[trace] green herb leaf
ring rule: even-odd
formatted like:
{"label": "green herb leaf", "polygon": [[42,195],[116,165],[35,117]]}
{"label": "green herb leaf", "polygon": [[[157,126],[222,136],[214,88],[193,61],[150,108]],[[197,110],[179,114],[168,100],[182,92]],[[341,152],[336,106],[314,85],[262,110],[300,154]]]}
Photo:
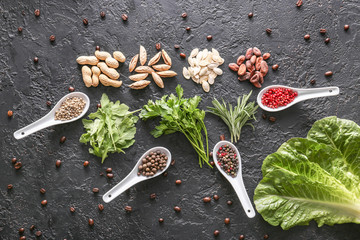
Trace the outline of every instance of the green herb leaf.
{"label": "green herb leaf", "polygon": [[254,200],[257,209],[264,219],[274,226],[279,225],[285,230],[297,225],[308,225],[311,220],[315,220],[319,227],[325,224],[331,225],[345,223],[360,223],[360,127],[354,122],[334,117],[328,117],[314,123],[306,139],[298,138],[291,139],[285,143],[274,153],[268,156],[264,161],[262,167],[263,178],[255,190]]}
{"label": "green herb leaf", "polygon": [[89,150],[90,153],[102,158],[102,164],[108,156],[108,153],[124,153],[123,149],[130,147],[135,141],[134,139],[136,131],[135,124],[139,118],[133,115],[134,112],[129,112],[129,107],[128,106],[117,101],[116,103],[111,102],[106,94],[103,94],[101,100],[101,107],[96,112],[89,114],[89,118],[94,120],[83,119],[82,121],[86,132],[81,136],[79,141],[86,144],[90,142],[91,148]]}
{"label": "green herb leaf", "polygon": [[[200,168],[205,163],[212,167],[209,162],[208,137],[206,128],[204,122],[205,112],[197,108],[201,100],[200,96],[196,96],[191,98],[183,98],[183,89],[179,84],[176,88],[177,97],[173,93],[169,96],[165,95],[160,99],[155,101],[149,100],[147,105],[144,105],[139,117],[143,120],[151,119],[156,117],[160,117],[160,124],[150,133],[156,138],[167,134],[171,134],[175,132],[179,132],[183,133],[193,146],[199,157],[199,162]],[[203,141],[205,138],[206,148]]]}

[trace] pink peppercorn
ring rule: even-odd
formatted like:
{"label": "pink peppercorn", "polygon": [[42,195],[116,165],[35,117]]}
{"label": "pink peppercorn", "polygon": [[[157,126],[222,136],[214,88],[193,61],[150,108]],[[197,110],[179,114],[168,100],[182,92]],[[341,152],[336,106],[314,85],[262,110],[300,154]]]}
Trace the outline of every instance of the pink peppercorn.
{"label": "pink peppercorn", "polygon": [[262,97],[262,104],[271,108],[277,108],[283,106],[285,106],[293,101],[298,94],[294,91],[290,89],[286,88],[272,88],[265,92],[263,96]]}

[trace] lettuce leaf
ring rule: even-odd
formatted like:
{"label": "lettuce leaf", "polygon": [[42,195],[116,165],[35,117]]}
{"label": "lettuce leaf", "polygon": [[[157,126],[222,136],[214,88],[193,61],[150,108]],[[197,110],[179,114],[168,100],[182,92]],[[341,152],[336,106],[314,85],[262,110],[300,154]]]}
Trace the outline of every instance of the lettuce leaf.
{"label": "lettuce leaf", "polygon": [[264,161],[262,167],[263,178],[255,190],[254,199],[257,210],[267,222],[275,226],[279,225],[285,230],[297,225],[308,225],[311,220],[315,220],[319,227],[325,224],[330,225],[345,223],[360,223],[360,127],[354,122],[334,117],[328,117],[314,123],[306,139],[300,138],[293,138],[285,143],[274,153],[269,155]]}

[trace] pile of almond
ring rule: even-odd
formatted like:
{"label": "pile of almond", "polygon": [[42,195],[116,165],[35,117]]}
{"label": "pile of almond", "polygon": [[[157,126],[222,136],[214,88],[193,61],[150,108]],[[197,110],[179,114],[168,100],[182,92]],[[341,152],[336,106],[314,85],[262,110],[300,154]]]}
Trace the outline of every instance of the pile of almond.
{"label": "pile of almond", "polygon": [[[81,65],[84,65],[81,70],[82,70],[82,74],[83,80],[87,88],[88,87],[97,87],[100,81],[104,86],[120,87],[123,81],[118,81],[120,75],[115,69],[119,67],[119,62],[124,63],[126,59],[122,52],[118,51],[114,51],[112,57],[110,53],[104,51],[95,50],[95,56],[81,56],[76,59],[77,63]],[[86,65],[92,65],[91,69]]]}
{"label": "pile of almond", "polygon": [[239,56],[236,63],[230,63],[229,66],[230,69],[237,72],[239,76],[238,79],[241,81],[249,80],[255,87],[260,88],[264,81],[264,78],[268,72],[268,65],[265,60],[270,59],[270,53],[265,53],[262,55],[260,50],[256,47],[252,47],[254,48],[249,48],[246,52],[245,56],[243,55]]}
{"label": "pile of almond", "polygon": [[204,91],[206,92],[210,92],[210,85],[214,84],[215,79],[218,75],[222,75],[223,71],[218,67],[224,63],[224,59],[220,57],[219,52],[213,48],[210,52],[207,48],[201,51],[197,48],[193,49],[188,58],[188,62],[190,66],[188,68],[184,67],[183,70],[183,75],[185,79],[192,79],[196,84],[201,84]]}
{"label": "pile of almond", "polygon": [[[176,76],[178,74],[175,72],[170,70],[172,63],[171,59],[164,49],[159,52],[152,58],[148,61],[148,66],[144,66],[147,60],[147,53],[145,48],[140,45],[140,49],[139,54],[136,54],[131,60],[129,64],[129,71],[132,72],[134,71],[138,73],[128,77],[132,80],[136,82],[128,86],[133,89],[142,89],[149,85],[152,82],[145,80],[150,73],[152,77],[157,86],[164,89],[164,83],[162,79],[163,78]],[[164,64],[157,64],[162,57]],[[141,66],[136,67],[138,60]]]}

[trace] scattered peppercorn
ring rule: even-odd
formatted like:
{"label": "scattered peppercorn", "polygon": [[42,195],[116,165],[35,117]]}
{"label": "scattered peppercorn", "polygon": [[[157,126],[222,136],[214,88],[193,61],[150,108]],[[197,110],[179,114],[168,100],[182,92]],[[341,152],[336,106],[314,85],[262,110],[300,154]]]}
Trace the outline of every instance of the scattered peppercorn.
{"label": "scattered peppercorn", "polygon": [[159,220],[159,223],[163,223],[164,221],[164,219],[163,218],[159,218],[158,222]]}
{"label": "scattered peppercorn", "polygon": [[179,49],[180,47],[180,45],[176,44],[174,46],[175,49]]}
{"label": "scattered peppercorn", "polygon": [[216,202],[219,198],[219,196],[218,195],[214,195],[213,198]]}
{"label": "scattered peppercorn", "polygon": [[106,171],[107,173],[111,173],[112,172],[112,168],[107,168]]}
{"label": "scattered peppercorn", "polygon": [[327,38],[323,41],[327,44],[330,42],[330,38]]}
{"label": "scattered peppercorn", "polygon": [[208,203],[211,202],[211,198],[209,197],[204,197],[203,200],[204,203]]}
{"label": "scattered peppercorn", "polygon": [[190,31],[192,29],[190,27],[186,27],[186,31]]}
{"label": "scattered peppercorn", "polygon": [[129,213],[132,212],[132,207],[131,206],[127,206],[123,209],[125,209],[125,211]]}
{"label": "scattered peppercorn", "polygon": [[176,182],[176,185],[179,185],[183,182],[180,180],[176,180],[175,184]]}
{"label": "scattered peppercorn", "polygon": [[150,194],[150,199],[152,199],[152,200],[156,198],[156,194],[155,193],[151,193],[153,194]]}
{"label": "scattered peppercorn", "polygon": [[230,223],[230,219],[229,218],[225,218],[224,222],[225,224],[229,224]]}
{"label": "scattered peppercorn", "polygon": [[66,141],[66,137],[64,136],[63,135],[60,139],[60,143],[64,143]]}
{"label": "scattered peppercorn", "polygon": [[8,110],[7,114],[9,118],[13,116],[13,111],[12,110]]}
{"label": "scattered peppercorn", "polygon": [[26,236],[22,236],[18,239],[22,240],[26,240]]}
{"label": "scattered peppercorn", "polygon": [[74,87],[70,86],[69,86],[68,90],[70,91],[68,92],[72,92],[76,89]]}
{"label": "scattered peppercorn", "polygon": [[344,25],[344,29],[346,32],[349,28],[349,25]]}
{"label": "scattered peppercorn", "polygon": [[70,207],[70,212],[73,213],[75,212],[75,208],[74,207]]}
{"label": "scattered peppercorn", "polygon": [[88,25],[88,21],[85,17],[83,20],[83,23],[86,27]]}
{"label": "scattered peppercorn", "polygon": [[263,119],[265,120],[267,117],[267,115],[263,113],[262,116]]}
{"label": "scattered peppercorn", "polygon": [[104,11],[101,11],[100,14],[101,18],[105,18],[106,15]]}
{"label": "scattered peppercorn", "polygon": [[271,34],[272,33],[272,29],[268,28],[267,27],[266,32],[267,34]]}
{"label": "scattered peppercorn", "polygon": [[35,229],[35,225],[31,225],[29,229],[31,230],[29,231],[33,231]]}
{"label": "scattered peppercorn", "polygon": [[214,161],[210,161],[210,165],[213,166],[215,165]]}
{"label": "scattered peppercorn", "polygon": [[326,73],[325,71],[325,76],[329,77],[333,75],[333,72],[331,71],[327,71]]}
{"label": "scattered peppercorn", "polygon": [[175,206],[174,209],[174,211],[179,212],[181,211],[181,208],[177,206]]}
{"label": "scattered peppercorn", "polygon": [[90,218],[89,218],[88,223],[90,227],[91,225],[91,228],[94,224],[94,220]]}
{"label": "scattered peppercorn", "polygon": [[280,66],[278,64],[274,64],[272,67],[272,68],[275,72],[278,68]]}
{"label": "scattered peppercorn", "polygon": [[14,164],[18,161],[17,160],[14,156],[11,161],[13,165]]}
{"label": "scattered peppercorn", "polygon": [[303,3],[303,1],[302,0],[298,0],[296,4],[297,7],[301,7]]}
{"label": "scattered peppercorn", "polygon": [[47,204],[47,200],[43,200],[42,202],[41,200],[41,205],[46,206]]}
{"label": "scattered peppercorn", "polygon": [[56,38],[55,39],[55,35],[51,35],[49,38],[50,42],[54,42]]}
{"label": "scattered peppercorn", "polygon": [[245,238],[245,236],[244,235],[240,235],[239,238],[239,240],[244,240]]}
{"label": "scattered peppercorn", "polygon": [[227,203],[227,205],[232,205],[232,201],[230,200],[228,200]]}
{"label": "scattered peppercorn", "polygon": [[22,27],[18,27],[18,32],[21,33],[23,29]]}
{"label": "scattered peppercorn", "polygon": [[217,237],[220,233],[220,231],[219,230],[215,230],[214,232],[214,236]]}
{"label": "scattered peppercorn", "polygon": [[96,50],[100,51],[100,46],[97,45],[96,48]]}
{"label": "scattered peppercorn", "polygon": [[186,58],[186,57],[185,53],[180,53],[180,57],[182,58]]}
{"label": "scattered peppercorn", "polygon": [[248,18],[252,18],[253,17],[253,13],[251,12],[248,14]]}
{"label": "scattered peppercorn", "polygon": [[316,82],[315,78],[314,80],[313,78],[310,82],[311,85],[314,85]]}
{"label": "scattered peppercorn", "polygon": [[267,235],[266,233],[264,236],[264,239],[268,239],[269,237],[268,233]]}
{"label": "scattered peppercorn", "polygon": [[94,188],[92,189],[93,193],[98,193],[99,192],[99,188]]}
{"label": "scattered peppercorn", "polygon": [[212,35],[209,35],[206,37],[208,41],[211,41],[212,39]]}
{"label": "scattered peppercorn", "polygon": [[47,191],[43,188],[41,188],[40,191],[41,194],[45,194],[46,192]]}
{"label": "scattered peppercorn", "polygon": [[175,158],[174,160],[173,158],[170,164],[172,165],[170,166],[174,166],[176,162]]}
{"label": "scattered peppercorn", "polygon": [[16,170],[18,170],[22,167],[22,163],[20,162],[16,162],[14,166]]}
{"label": "scattered peppercorn", "polygon": [[165,177],[167,177],[168,173],[169,172],[164,172],[163,175]]}
{"label": "scattered peppercorn", "polygon": [[83,166],[86,167],[89,165],[89,161],[84,161]]}
{"label": "scattered peppercorn", "polygon": [[276,118],[272,116],[270,118],[269,116],[269,121],[274,122],[276,121]]}
{"label": "scattered peppercorn", "polygon": [[51,105],[51,101],[46,101],[46,105],[50,107]]}
{"label": "scattered peppercorn", "polygon": [[23,234],[25,230],[24,228],[20,228],[19,230],[19,234]]}
{"label": "scattered peppercorn", "polygon": [[223,134],[221,135],[220,136],[220,140],[223,141],[225,140],[225,135]]}
{"label": "scattered peppercorn", "polygon": [[126,14],[122,14],[122,16],[121,16],[123,21],[127,21],[128,19],[128,15]]}
{"label": "scattered peppercorn", "polygon": [[155,46],[157,50],[160,50],[161,48],[161,43],[156,43]]}
{"label": "scattered peppercorn", "polygon": [[213,157],[213,152],[210,152],[209,155],[211,157]]}
{"label": "scattered peppercorn", "polygon": [[103,204],[99,204],[98,207],[99,211],[103,211],[104,209],[104,205]]}
{"label": "scattered peppercorn", "polygon": [[61,165],[61,160],[56,160],[56,166],[58,169]]}
{"label": "scattered peppercorn", "polygon": [[12,184],[8,184],[7,188],[9,189],[7,190],[11,190],[13,187],[13,185]]}
{"label": "scattered peppercorn", "polygon": [[34,63],[38,63],[38,59],[39,61],[38,57],[34,57],[34,61],[33,59]]}
{"label": "scattered peppercorn", "polygon": [[112,179],[114,177],[113,173],[107,173],[106,176],[110,179]]}
{"label": "scattered peppercorn", "polygon": [[99,102],[97,105],[97,108],[101,108],[101,104]]}
{"label": "scattered peppercorn", "polygon": [[326,29],[320,29],[320,33],[323,34],[327,33],[326,32]]}
{"label": "scattered peppercorn", "polygon": [[310,35],[308,34],[307,33],[304,37],[305,40],[309,40],[310,39]]}
{"label": "scattered peppercorn", "polygon": [[40,16],[40,10],[38,9],[37,8],[34,12],[35,16],[38,17]]}
{"label": "scattered peppercorn", "polygon": [[42,232],[40,231],[36,231],[35,233],[36,237],[40,237],[42,234]]}
{"label": "scattered peppercorn", "polygon": [[187,13],[185,12],[183,13],[182,13],[181,17],[184,18],[188,17],[187,16]]}

